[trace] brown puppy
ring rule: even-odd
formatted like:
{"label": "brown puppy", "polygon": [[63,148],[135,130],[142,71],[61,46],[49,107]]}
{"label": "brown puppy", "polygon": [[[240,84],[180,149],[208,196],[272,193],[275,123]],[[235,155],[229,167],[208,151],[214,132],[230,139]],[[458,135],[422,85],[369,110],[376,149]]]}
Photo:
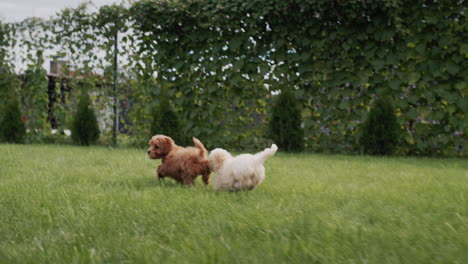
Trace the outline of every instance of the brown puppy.
{"label": "brown puppy", "polygon": [[172,138],[162,135],[154,135],[149,142],[148,154],[150,159],[162,159],[161,165],[157,169],[157,175],[159,179],[166,177],[172,178],[180,183],[187,184],[193,184],[196,177],[202,173],[203,181],[207,186],[209,184],[210,170],[208,165],[207,154],[208,152],[200,141],[195,138],[191,138],[196,147],[183,147],[176,145]]}

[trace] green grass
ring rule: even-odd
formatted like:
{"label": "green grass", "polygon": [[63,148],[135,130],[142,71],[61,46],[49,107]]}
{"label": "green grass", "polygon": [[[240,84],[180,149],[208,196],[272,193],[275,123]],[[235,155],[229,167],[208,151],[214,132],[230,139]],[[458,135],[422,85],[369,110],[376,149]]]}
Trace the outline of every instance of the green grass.
{"label": "green grass", "polygon": [[204,187],[199,177],[195,187],[183,187],[170,180],[160,183],[155,179],[155,169],[159,162],[147,158],[145,150],[36,145],[0,145],[0,263],[210,263],[468,263],[468,163],[466,159],[404,158],[381,158],[279,153],[266,162],[267,177],[261,186],[250,192],[214,192],[212,187]]}

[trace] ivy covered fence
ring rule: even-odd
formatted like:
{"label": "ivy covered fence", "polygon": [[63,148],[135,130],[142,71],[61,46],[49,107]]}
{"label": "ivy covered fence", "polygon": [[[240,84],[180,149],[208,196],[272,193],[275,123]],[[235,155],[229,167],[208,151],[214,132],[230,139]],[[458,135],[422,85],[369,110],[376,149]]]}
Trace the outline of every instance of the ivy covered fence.
{"label": "ivy covered fence", "polygon": [[[416,155],[465,155],[467,138],[468,45],[466,7],[464,1],[440,1],[378,0],[374,1],[280,0],[225,1],[209,0],[173,0],[169,1],[137,1],[129,5],[106,6],[96,11],[89,11],[86,6],[65,10],[48,22],[23,23],[19,25],[3,24],[2,36],[39,28],[56,36],[43,42],[22,37],[23,43],[28,42],[34,52],[52,48],[67,56],[81,70],[87,89],[100,91],[94,100],[113,104],[115,96],[131,105],[128,117],[129,134],[136,144],[144,142],[149,134],[152,110],[159,102],[160,92],[166,88],[180,117],[183,133],[206,139],[208,147],[221,146],[240,149],[264,146],[268,140],[267,129],[273,98],[280,91],[290,88],[301,101],[306,149],[313,151],[343,153],[356,153],[360,148],[358,141],[361,124],[370,108],[384,92],[389,96],[395,104],[403,138],[397,153]],[[115,78],[115,52],[121,59],[126,71]],[[32,62],[32,67],[41,68],[38,57],[33,53],[24,60]],[[1,41],[0,50],[16,45],[13,41]],[[92,72],[98,68],[103,71],[102,78],[97,80]],[[115,49],[116,33],[120,46]],[[96,85],[96,81],[103,82],[108,85]]]}

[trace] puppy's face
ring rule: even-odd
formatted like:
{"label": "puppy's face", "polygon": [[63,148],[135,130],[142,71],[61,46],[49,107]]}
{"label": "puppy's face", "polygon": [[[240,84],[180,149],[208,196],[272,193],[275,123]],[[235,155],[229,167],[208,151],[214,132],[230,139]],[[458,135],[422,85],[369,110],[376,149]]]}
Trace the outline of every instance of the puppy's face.
{"label": "puppy's face", "polygon": [[232,158],[231,154],[225,150],[223,149],[217,148],[210,152],[208,159],[209,161],[209,166],[212,171],[217,172],[223,167],[225,161],[228,159]]}
{"label": "puppy's face", "polygon": [[162,158],[168,154],[172,149],[174,144],[174,141],[169,137],[161,135],[155,135],[149,140],[149,144],[150,146],[147,153],[150,159],[158,159]]}

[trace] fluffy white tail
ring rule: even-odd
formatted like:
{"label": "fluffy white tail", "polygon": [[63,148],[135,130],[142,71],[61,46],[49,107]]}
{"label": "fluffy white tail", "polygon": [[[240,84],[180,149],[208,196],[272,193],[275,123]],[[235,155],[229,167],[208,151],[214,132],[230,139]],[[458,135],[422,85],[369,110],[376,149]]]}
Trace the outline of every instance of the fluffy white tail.
{"label": "fluffy white tail", "polygon": [[271,148],[268,148],[263,151],[256,154],[256,155],[258,158],[262,163],[267,159],[275,154],[278,148],[275,144],[272,144]]}

